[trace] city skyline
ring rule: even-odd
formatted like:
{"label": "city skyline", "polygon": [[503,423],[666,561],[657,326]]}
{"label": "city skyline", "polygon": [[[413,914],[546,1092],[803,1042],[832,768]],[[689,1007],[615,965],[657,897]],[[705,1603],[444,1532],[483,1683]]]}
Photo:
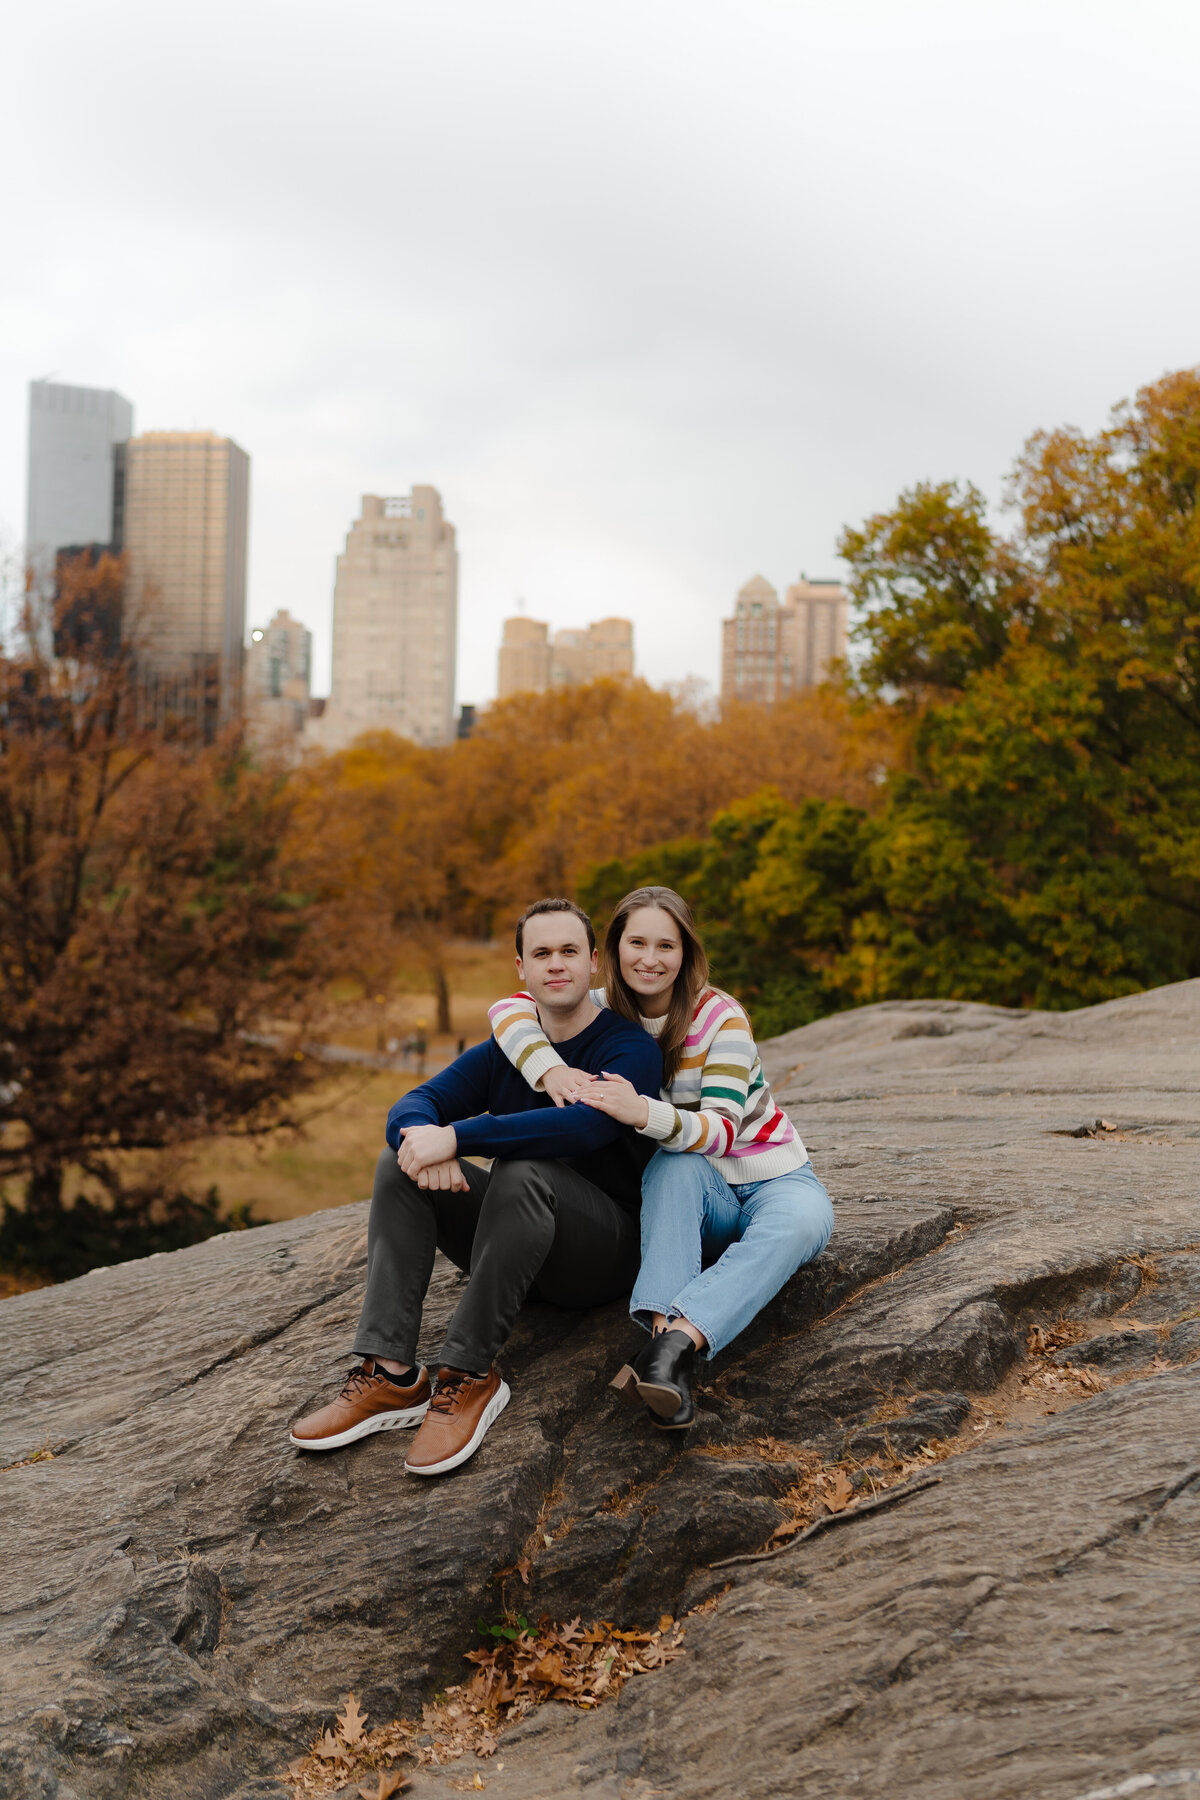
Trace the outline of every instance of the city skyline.
{"label": "city skyline", "polygon": [[[287,31],[288,80],[280,80],[277,18],[257,0],[239,9],[235,57],[170,9],[97,11],[70,1],[14,15],[5,45],[12,89],[0,128],[12,181],[0,337],[0,538],[23,536],[26,383],[43,374],[132,396],[142,423],[226,432],[255,456],[250,601],[259,624],[285,606],[316,638],[315,690],[327,691],[334,562],[362,491],[401,493],[422,479],[446,495],[464,547],[460,693],[479,702],[495,691],[495,644],[519,594],[534,617],[634,619],[640,668],[655,684],[691,671],[717,682],[719,624],[749,570],[838,572],[836,539],[918,480],[973,479],[998,508],[1011,459],[1028,433],[1068,422],[1095,431],[1113,401],[1200,354],[1194,311],[1200,244],[1176,222],[1190,215],[1195,128],[1189,76],[1200,44],[1200,13],[1177,6],[939,4],[774,7],[748,0],[736,23],[709,0],[645,12],[617,0],[601,30],[576,10],[465,3],[456,16],[366,3],[353,25],[298,9]],[[1150,235],[1163,248],[1165,279],[1128,289],[1111,268]],[[1111,170],[1078,149],[1119,118],[1122,150]],[[1073,173],[1068,215],[1047,173],[1067,157]],[[226,122],[218,133],[180,131],[179,108]],[[51,135],[40,96],[52,70],[57,100]]]}

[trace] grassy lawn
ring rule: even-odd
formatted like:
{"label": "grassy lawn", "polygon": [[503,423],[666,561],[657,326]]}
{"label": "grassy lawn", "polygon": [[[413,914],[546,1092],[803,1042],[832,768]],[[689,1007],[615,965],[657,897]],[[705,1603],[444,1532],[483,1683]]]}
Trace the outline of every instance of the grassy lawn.
{"label": "grassy lawn", "polygon": [[248,1201],[258,1219],[282,1220],[369,1197],[378,1154],[384,1145],[384,1125],[388,1108],[417,1082],[417,1076],[359,1070],[349,1075],[340,1075],[311,1092],[302,1104],[310,1119],[303,1133],[258,1140],[217,1137],[196,1148],[183,1168],[184,1184],[195,1191],[217,1185],[225,1208]]}
{"label": "grassy lawn", "polygon": [[[298,1104],[304,1129],[259,1139],[216,1137],[194,1145],[170,1171],[171,1182],[199,1194],[216,1185],[224,1211],[248,1202],[257,1221],[285,1220],[369,1197],[389,1107],[421,1079],[414,1067],[384,1070],[334,1067]],[[324,1042],[374,1054],[392,1054],[388,1047],[423,1031],[428,1043],[426,1070],[432,1073],[454,1058],[460,1045],[481,1042],[488,1033],[487,1005],[514,988],[516,978],[510,945],[460,941],[447,946],[446,959],[451,989],[451,1033],[435,1036],[436,1002],[424,968],[400,966],[385,995],[366,994],[351,985],[330,993],[330,1007],[320,1034]],[[39,1277],[0,1267],[0,1298],[46,1284]],[[0,1184],[0,1195],[20,1204],[18,1183]],[[67,1179],[67,1199],[77,1190],[80,1173],[72,1170]]]}

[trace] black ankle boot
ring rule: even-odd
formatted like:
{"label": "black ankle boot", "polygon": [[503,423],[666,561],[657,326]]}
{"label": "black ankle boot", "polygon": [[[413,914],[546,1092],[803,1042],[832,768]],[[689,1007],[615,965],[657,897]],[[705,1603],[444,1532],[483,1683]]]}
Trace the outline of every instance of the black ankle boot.
{"label": "black ankle boot", "polygon": [[633,1357],[623,1365],[609,1385],[620,1393],[626,1403],[635,1406],[639,1403],[638,1383],[644,1372],[646,1363],[655,1341],[652,1337],[646,1337],[641,1346]]}
{"label": "black ankle boot", "polygon": [[690,1386],[697,1353],[692,1339],[682,1331],[669,1329],[654,1338],[636,1376],[636,1392],[655,1416],[656,1423],[665,1428],[682,1429],[692,1424],[695,1415]]}

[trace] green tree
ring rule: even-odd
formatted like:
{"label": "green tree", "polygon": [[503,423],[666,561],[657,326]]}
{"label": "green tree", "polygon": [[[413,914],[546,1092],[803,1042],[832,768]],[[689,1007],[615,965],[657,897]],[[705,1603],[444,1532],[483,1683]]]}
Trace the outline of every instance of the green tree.
{"label": "green tree", "polygon": [[691,898],[711,949],[715,979],[747,999],[760,1030],[779,1029],[849,1003],[930,995],[1050,1008],[1069,1008],[1200,973],[1200,371],[1187,370],[1147,387],[1093,438],[1069,429],[1033,437],[1017,465],[1009,496],[1018,523],[1006,538],[989,523],[979,491],[951,483],[920,485],[840,542],[861,614],[859,688],[908,720],[907,766],[889,773],[883,810],[871,815],[828,799],[791,807],[766,794],[719,813],[705,836],[597,870],[584,891],[611,904],[618,888],[662,879]]}

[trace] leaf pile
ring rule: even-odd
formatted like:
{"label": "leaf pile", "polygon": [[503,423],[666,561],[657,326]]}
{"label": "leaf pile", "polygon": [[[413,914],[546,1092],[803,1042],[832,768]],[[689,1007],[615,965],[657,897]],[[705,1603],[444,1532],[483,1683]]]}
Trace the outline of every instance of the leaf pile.
{"label": "leaf pile", "polygon": [[[410,1784],[392,1765],[408,1758],[410,1766],[444,1766],[472,1752],[478,1757],[491,1757],[505,1728],[550,1699],[589,1709],[617,1693],[630,1676],[658,1669],[682,1655],[683,1626],[665,1614],[654,1631],[623,1631],[606,1621],[584,1627],[578,1618],[563,1626],[543,1617],[535,1629],[522,1620],[484,1629],[488,1646],[466,1653],[476,1669],[467,1682],[451,1687],[423,1707],[420,1721],[398,1720],[371,1730],[352,1693],[334,1722],[282,1776],[298,1800],[340,1793],[356,1782],[361,1800],[389,1800]],[[485,1780],[477,1773],[464,1787],[483,1788]]]}
{"label": "leaf pile", "polygon": [[874,1455],[862,1461],[849,1456],[831,1464],[812,1456],[809,1467],[783,1497],[791,1515],[776,1528],[765,1548],[774,1547],[808,1528],[820,1518],[851,1510],[860,1503],[899,1485],[930,1466],[959,1453],[968,1444],[961,1438],[953,1440],[932,1439],[920,1446],[912,1457]]}

